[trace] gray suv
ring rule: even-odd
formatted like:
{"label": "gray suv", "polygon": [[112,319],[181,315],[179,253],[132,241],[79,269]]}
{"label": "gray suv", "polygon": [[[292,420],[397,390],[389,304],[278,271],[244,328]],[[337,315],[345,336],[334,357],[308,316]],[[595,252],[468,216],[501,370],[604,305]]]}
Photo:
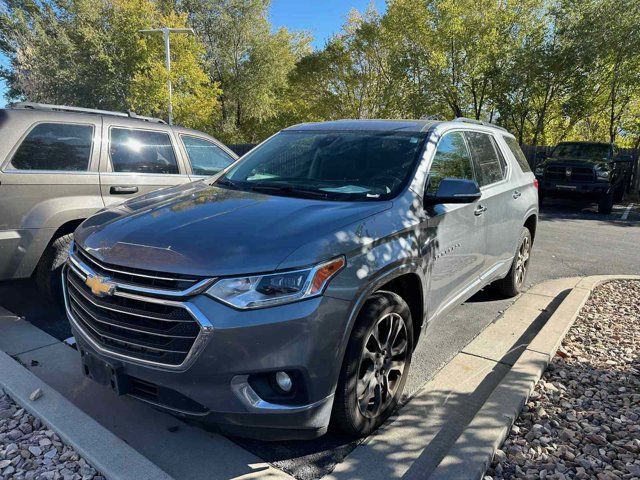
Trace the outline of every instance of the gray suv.
{"label": "gray suv", "polygon": [[65,273],[65,302],[86,375],[103,385],[175,414],[217,424],[223,431],[250,437],[279,438],[308,438],[324,434],[330,423],[350,435],[366,435],[383,422],[400,400],[415,345],[453,308],[490,283],[506,295],[515,295],[523,289],[536,229],[538,209],[537,183],[513,135],[492,125],[461,119],[449,122],[368,120],[352,120],[296,125],[275,134],[217,177],[151,193],[105,210],[84,222],[77,230]]}
{"label": "gray suv", "polygon": [[162,120],[125,113],[30,103],[20,103],[0,111],[0,206],[0,280],[29,277],[34,273],[42,291],[51,298],[60,298],[60,272],[65,260],[73,232],[82,221],[106,206],[117,204],[135,195],[209,176],[225,168],[237,159],[233,153],[214,139],[201,132],[165,124]]}

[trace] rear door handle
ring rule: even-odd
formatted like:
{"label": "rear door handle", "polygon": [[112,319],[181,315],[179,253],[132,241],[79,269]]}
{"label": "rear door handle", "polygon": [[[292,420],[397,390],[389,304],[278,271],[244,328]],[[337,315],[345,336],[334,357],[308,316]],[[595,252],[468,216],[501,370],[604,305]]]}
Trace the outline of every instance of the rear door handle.
{"label": "rear door handle", "polygon": [[479,216],[483,214],[483,213],[487,211],[487,208],[481,205],[478,205],[474,211],[474,215]]}
{"label": "rear door handle", "polygon": [[138,192],[138,187],[136,186],[112,186],[110,189],[110,194],[133,194]]}
{"label": "rear door handle", "polygon": [[513,194],[513,198],[516,199],[520,197],[521,196],[521,192],[520,192],[516,190]]}

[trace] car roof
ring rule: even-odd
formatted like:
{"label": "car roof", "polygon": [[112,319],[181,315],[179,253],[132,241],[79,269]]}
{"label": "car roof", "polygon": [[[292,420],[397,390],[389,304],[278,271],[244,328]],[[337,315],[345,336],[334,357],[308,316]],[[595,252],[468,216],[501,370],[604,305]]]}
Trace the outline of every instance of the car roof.
{"label": "car roof", "polygon": [[594,145],[609,146],[613,145],[612,143],[604,142],[582,141],[563,141],[558,143],[558,145],[577,145],[575,144],[581,145],[579,144],[586,145]]}
{"label": "car roof", "polygon": [[366,131],[389,132],[401,132],[416,133],[425,132],[436,126],[445,126],[449,125],[462,126],[469,129],[473,129],[484,130],[488,129],[498,131],[503,134],[511,135],[508,131],[498,125],[467,118],[462,117],[449,121],[444,120],[424,119],[348,119],[320,122],[305,123],[294,125],[284,129],[283,131]]}
{"label": "car roof", "polygon": [[284,129],[284,131],[305,131],[320,130],[343,131],[385,131],[412,132],[416,133],[426,131],[429,127],[438,123],[437,121],[429,120],[396,120],[374,119],[344,119],[340,120],[297,124]]}

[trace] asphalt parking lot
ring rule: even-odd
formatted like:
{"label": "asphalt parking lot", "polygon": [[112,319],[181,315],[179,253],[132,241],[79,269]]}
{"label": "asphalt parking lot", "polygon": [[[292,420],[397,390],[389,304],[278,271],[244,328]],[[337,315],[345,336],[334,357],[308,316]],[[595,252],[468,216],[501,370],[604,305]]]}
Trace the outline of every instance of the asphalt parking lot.
{"label": "asphalt parking lot", "polygon": [[[542,209],[528,280],[529,286],[551,278],[600,274],[636,274],[640,272],[640,257],[637,253],[640,242],[640,208],[634,205],[617,205],[611,215],[599,215],[594,208],[565,202],[553,206],[547,205]],[[439,325],[437,334],[423,340],[416,350],[405,391],[409,399],[437,371],[489,324],[495,320],[514,300],[497,297],[490,292],[481,292],[453,312]],[[301,479],[321,477],[354,448],[356,444],[338,435],[331,433],[315,441],[273,443],[231,439],[254,455]],[[66,320],[60,310],[40,299],[32,281],[0,282],[0,305],[26,319],[34,325],[61,340],[69,337],[70,331]]]}

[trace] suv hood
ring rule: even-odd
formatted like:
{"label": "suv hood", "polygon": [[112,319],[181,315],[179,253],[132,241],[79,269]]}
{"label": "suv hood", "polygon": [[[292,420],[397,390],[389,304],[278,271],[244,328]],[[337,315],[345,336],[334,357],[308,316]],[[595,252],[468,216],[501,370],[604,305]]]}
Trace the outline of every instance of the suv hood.
{"label": "suv hood", "polygon": [[[104,263],[148,270],[203,276],[212,276],[267,272],[275,270],[293,251],[306,244],[319,239],[362,219],[390,208],[392,202],[340,202],[288,197],[219,188],[201,181],[158,191],[129,201],[117,207],[104,210],[85,221],[75,233],[76,243]],[[312,264],[325,258],[309,258],[303,264]],[[335,255],[343,252],[335,249]]]}

